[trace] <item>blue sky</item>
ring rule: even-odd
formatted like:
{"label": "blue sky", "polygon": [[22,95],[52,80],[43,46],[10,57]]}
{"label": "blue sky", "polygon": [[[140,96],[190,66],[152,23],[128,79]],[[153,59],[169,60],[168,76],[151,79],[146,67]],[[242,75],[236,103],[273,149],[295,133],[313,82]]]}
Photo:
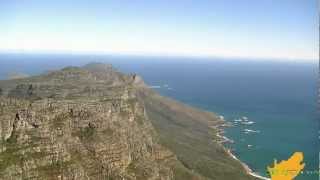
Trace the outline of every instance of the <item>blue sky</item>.
{"label": "blue sky", "polygon": [[89,0],[57,0],[53,1],[37,0],[2,0],[0,4],[0,47],[1,51],[64,52],[100,53],[159,55],[206,56],[265,58],[312,60],[318,59],[318,27],[317,0]]}

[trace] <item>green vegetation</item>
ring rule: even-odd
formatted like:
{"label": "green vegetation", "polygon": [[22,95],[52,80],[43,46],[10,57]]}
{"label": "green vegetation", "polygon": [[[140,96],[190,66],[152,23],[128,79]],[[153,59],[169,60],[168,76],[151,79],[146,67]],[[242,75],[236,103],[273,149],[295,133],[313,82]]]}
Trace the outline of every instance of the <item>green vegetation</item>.
{"label": "green vegetation", "polygon": [[22,148],[19,146],[14,142],[1,142],[2,147],[4,145],[5,145],[7,149],[4,151],[0,153],[0,178],[1,176],[1,172],[4,172],[4,170],[12,165],[19,163],[22,159],[22,155],[19,152],[19,150]]}
{"label": "green vegetation", "polygon": [[[78,179],[126,179],[135,178],[140,180],[151,179],[165,179],[172,176],[174,180],[204,180],[208,179],[243,180],[254,179],[247,175],[242,166],[228,155],[221,145],[212,140],[216,131],[209,128],[209,123],[220,123],[211,113],[200,111],[156,94],[142,84],[137,85],[133,82],[134,77],[121,74],[106,66],[95,64],[84,68],[70,67],[44,75],[22,79],[0,81],[0,92],[8,92],[9,96],[1,96],[0,119],[1,136],[0,149],[0,178],[11,176],[15,179],[57,179],[59,175],[61,179],[74,179],[75,173]],[[133,122],[129,122],[129,118],[133,118]],[[10,135],[10,139],[3,140]]]}
{"label": "green vegetation", "polygon": [[82,140],[94,140],[95,134],[96,136],[96,131],[94,127],[92,127],[88,126],[88,127],[81,128],[79,132],[78,133],[79,138]]}
{"label": "green vegetation", "polygon": [[143,125],[145,120],[146,119],[142,116],[138,115],[135,117],[135,121],[139,124],[137,125]]}
{"label": "green vegetation", "polygon": [[[33,159],[39,159],[44,157],[48,155],[48,153],[43,151],[38,152],[33,150],[32,149],[40,139],[40,138],[35,137],[31,136],[31,142],[23,144],[18,144],[15,136],[11,136],[7,141],[1,141],[1,147],[7,147],[4,151],[0,153],[0,178],[1,176],[1,172],[4,172],[9,166],[20,164],[28,160]],[[20,152],[25,152],[23,153]]]}
{"label": "green vegetation", "polygon": [[127,168],[128,173],[133,174],[134,174],[137,179],[142,179],[140,180],[147,179],[151,176],[151,171],[153,170],[148,168],[147,164],[142,163],[144,162],[138,162],[135,161],[131,162]]}
{"label": "green vegetation", "polygon": [[[256,179],[246,174],[242,166],[236,161],[231,158],[219,144],[213,142],[212,130],[208,126],[210,120],[214,122],[214,117],[207,114],[166,98],[151,93],[148,94],[142,99],[146,106],[147,113],[160,136],[161,143],[175,153],[183,166],[191,171],[199,174],[204,177],[211,179],[235,179],[239,180]],[[179,166],[175,168],[175,174],[182,179],[185,178],[189,179],[189,174],[184,172]]]}
{"label": "green vegetation", "polygon": [[175,180],[187,180],[196,179],[200,179],[201,176],[197,175],[196,173],[189,170],[185,167],[179,163],[180,164],[176,163],[173,167],[173,171],[174,177]]}

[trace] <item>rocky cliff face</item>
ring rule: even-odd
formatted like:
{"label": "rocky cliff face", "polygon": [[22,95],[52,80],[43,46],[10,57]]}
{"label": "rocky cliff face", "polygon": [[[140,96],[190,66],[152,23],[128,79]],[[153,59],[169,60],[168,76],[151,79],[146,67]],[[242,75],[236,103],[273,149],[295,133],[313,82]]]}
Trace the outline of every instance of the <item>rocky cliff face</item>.
{"label": "rocky cliff face", "polygon": [[0,117],[1,121],[0,130],[1,137],[0,156],[0,175],[2,179],[103,179],[169,179],[173,178],[172,171],[166,165],[166,161],[174,160],[175,156],[169,151],[157,143],[157,137],[153,128],[144,111],[144,107],[137,102],[134,88],[135,76],[125,76],[115,71],[109,66],[98,64],[92,64],[81,68],[71,67],[45,75],[28,79],[21,79],[14,82],[8,81],[2,83],[7,95],[1,98]]}
{"label": "rocky cliff face", "polygon": [[69,67],[43,75],[21,79],[0,81],[1,94],[0,105],[0,179],[102,179],[134,179],[138,180],[149,179],[178,179],[186,174],[189,179],[206,179],[206,177],[185,167],[177,158],[170,148],[163,146],[159,136],[153,125],[141,96],[141,91],[146,88],[141,78],[135,75],[124,75],[114,70],[111,66],[102,64],[90,64],[81,68],[77,67]]}

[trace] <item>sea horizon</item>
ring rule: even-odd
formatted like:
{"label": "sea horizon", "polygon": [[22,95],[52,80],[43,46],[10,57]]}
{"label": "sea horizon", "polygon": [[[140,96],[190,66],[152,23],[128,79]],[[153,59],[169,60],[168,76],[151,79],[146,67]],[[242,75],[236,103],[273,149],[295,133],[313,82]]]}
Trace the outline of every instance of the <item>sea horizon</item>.
{"label": "sea horizon", "polygon": [[[61,54],[57,55],[47,54],[0,54],[0,79],[6,79],[8,74],[13,72],[31,75],[35,75],[67,66],[81,66],[90,62],[100,62],[112,64],[115,68],[127,73],[136,73],[142,76],[147,84],[154,87],[161,94],[193,106],[216,113],[224,117],[227,122],[233,123],[235,127],[227,128],[225,135],[236,142],[225,146],[232,149],[235,155],[255,172],[266,177],[266,168],[273,164],[274,159],[282,160],[287,158],[297,151],[302,151],[305,155],[306,170],[311,171],[316,170],[318,166],[317,158],[318,150],[318,118],[316,110],[317,88],[317,74],[318,70],[317,63],[281,61],[282,62],[245,60],[221,59],[211,60],[194,58],[182,59],[169,57],[165,60],[161,57],[132,56],[72,55]],[[300,180],[306,180],[313,179],[316,175],[305,174],[296,178]],[[248,125],[234,122],[244,117],[254,124]]]}

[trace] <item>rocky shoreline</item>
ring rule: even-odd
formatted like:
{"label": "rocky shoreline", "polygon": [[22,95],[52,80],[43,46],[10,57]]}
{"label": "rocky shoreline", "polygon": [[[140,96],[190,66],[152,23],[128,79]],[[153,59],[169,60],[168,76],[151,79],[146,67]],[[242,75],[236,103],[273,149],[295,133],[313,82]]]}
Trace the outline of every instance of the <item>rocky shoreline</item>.
{"label": "rocky shoreline", "polygon": [[[239,162],[231,158],[222,144],[233,141],[223,136],[224,128],[233,125],[223,120],[222,116],[218,118],[212,113],[203,111],[162,96],[146,86],[141,78],[134,74],[126,75],[115,70],[109,65],[97,63],[92,63],[81,67],[67,67],[47,74],[26,78],[0,81],[0,120],[0,138],[4,141],[0,141],[0,179],[28,179],[32,178],[41,179],[126,179],[130,180],[151,179],[177,180],[194,179],[225,179],[250,180],[254,179]],[[214,137],[216,142],[208,143]],[[212,127],[212,131],[209,131],[208,127]]]}
{"label": "rocky shoreline", "polygon": [[[210,128],[214,128],[218,130],[216,134],[215,134],[217,138],[218,136],[218,141],[223,147],[223,148],[228,155],[232,158],[239,162],[243,167],[246,170],[247,174],[248,174],[256,178],[263,180],[270,180],[270,178],[265,177],[258,174],[253,171],[248,165],[243,162],[232,153],[232,151],[224,146],[225,143],[234,143],[234,140],[231,139],[223,135],[224,133],[224,128],[233,126],[232,125],[231,123],[225,122],[224,124],[212,127]],[[223,116],[219,116],[219,119],[224,120]]]}
{"label": "rocky shoreline", "polygon": [[230,155],[229,156],[236,160],[240,162],[241,164],[245,169],[248,174],[254,177],[264,180],[270,180],[270,178],[264,177],[256,173],[254,173],[252,169],[246,164],[240,160],[232,153],[230,149],[225,148],[226,152]]}

